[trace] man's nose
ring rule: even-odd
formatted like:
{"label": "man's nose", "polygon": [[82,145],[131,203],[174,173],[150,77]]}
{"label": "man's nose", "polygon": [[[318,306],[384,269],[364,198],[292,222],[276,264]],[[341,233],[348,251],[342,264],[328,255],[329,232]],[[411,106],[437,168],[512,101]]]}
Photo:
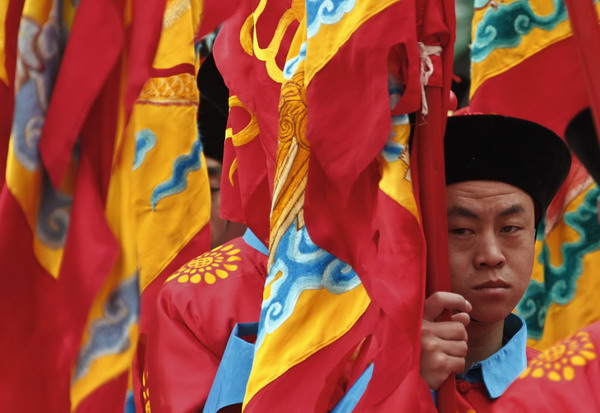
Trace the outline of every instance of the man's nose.
{"label": "man's nose", "polygon": [[499,240],[494,233],[480,234],[477,246],[477,251],[475,257],[475,266],[478,268],[491,268],[502,267],[505,263],[505,258],[503,254]]}

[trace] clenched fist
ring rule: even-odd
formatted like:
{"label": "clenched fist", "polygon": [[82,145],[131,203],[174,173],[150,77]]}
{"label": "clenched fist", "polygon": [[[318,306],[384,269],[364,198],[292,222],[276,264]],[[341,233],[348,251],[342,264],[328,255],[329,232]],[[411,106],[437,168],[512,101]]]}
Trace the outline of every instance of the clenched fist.
{"label": "clenched fist", "polygon": [[[421,375],[432,390],[437,390],[450,374],[456,374],[462,372],[465,367],[465,359],[468,349],[467,342],[468,338],[466,328],[470,321],[470,317],[467,313],[471,311],[472,307],[470,303],[460,295],[447,292],[436,292],[426,299],[424,306],[421,345]],[[445,309],[455,312],[451,321],[436,321]]]}

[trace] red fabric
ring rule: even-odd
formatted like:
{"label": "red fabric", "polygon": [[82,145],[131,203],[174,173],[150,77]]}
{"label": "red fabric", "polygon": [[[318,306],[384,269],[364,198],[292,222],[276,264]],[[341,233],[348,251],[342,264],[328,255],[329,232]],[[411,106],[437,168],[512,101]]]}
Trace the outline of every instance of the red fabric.
{"label": "red fabric", "polygon": [[[269,215],[271,203],[271,193],[269,176],[274,170],[274,164],[269,165],[266,160],[265,152],[259,135],[253,141],[242,146],[234,146],[231,138],[225,141],[223,169],[221,181],[221,216],[227,220],[245,223],[262,241],[269,241]],[[235,107],[230,110],[228,121],[228,127],[232,128],[233,133],[237,133],[247,125],[250,120],[250,116],[243,108]],[[230,168],[235,161],[237,165],[237,169],[233,175],[233,186],[230,180]]]}
{"label": "red fabric", "polygon": [[[569,15],[569,19],[573,32],[573,37],[578,49],[580,57],[580,62],[589,99],[595,125],[597,130],[600,128],[600,79],[598,79],[597,73],[600,68],[600,28],[596,11],[595,2],[589,1],[585,1],[565,0]],[[597,138],[600,145],[600,135]]]}
{"label": "red fabric", "polygon": [[[76,410],[76,413],[84,413],[111,412],[119,413],[125,411],[125,389],[127,389],[129,372],[122,374],[118,377],[106,383],[99,387],[79,404]],[[114,397],[115,394],[119,394],[121,397]],[[99,409],[100,405],[102,410]]]}
{"label": "red fabric", "polygon": [[[470,383],[464,380],[456,380],[456,384],[455,388],[458,411],[460,413],[468,413],[473,411],[480,412],[488,412],[498,400],[503,398],[505,396],[501,396],[497,399],[492,399],[490,398],[486,389],[484,383]],[[528,361],[540,354],[540,352],[532,348],[526,347],[526,356]]]}
{"label": "red fabric", "polygon": [[210,227],[207,225],[190,240],[177,255],[167,266],[141,293],[140,318],[139,326],[138,343],[132,369],[134,373],[132,378],[134,397],[137,410],[144,412],[142,392],[143,391],[142,378],[143,373],[146,368],[146,347],[148,334],[152,329],[155,322],[157,297],[166,279],[180,267],[197,256],[210,248]]}
{"label": "red fabric", "polygon": [[[105,275],[109,273],[117,254],[117,245],[104,219],[102,202],[91,172],[96,166],[84,138],[75,185],[75,193],[63,261],[58,280],[54,279],[41,268],[32,252],[32,234],[19,206],[8,189],[4,187],[0,201],[0,259],[3,264],[0,292],[0,321],[9,334],[2,334],[0,340],[0,368],[3,373],[0,384],[0,410],[26,412],[60,412],[69,411],[70,384],[69,380],[73,363],[78,353],[82,332],[87,320],[88,310],[102,283]],[[36,397],[31,397],[31,389],[36,389]]]}
{"label": "red fabric", "polygon": [[79,4],[75,21],[72,28],[53,91],[46,117],[39,146],[42,160],[55,187],[59,186],[66,172],[76,139],[92,105],[108,76],[117,62],[124,45],[124,36],[122,19],[124,0],[112,0],[99,7],[97,3],[84,0]]}
{"label": "red fabric", "polygon": [[203,13],[199,31],[195,39],[198,40],[204,36],[214,31],[218,26],[220,24],[228,19],[235,11],[238,8],[241,1],[237,0],[205,0],[203,3]]}
{"label": "red fabric", "polygon": [[[311,145],[311,154],[305,206],[305,217],[309,233],[316,244],[352,265],[360,276],[372,300],[381,307],[386,316],[387,329],[377,332],[381,347],[376,358],[373,379],[356,410],[375,411],[392,402],[398,411],[416,411],[421,408],[421,398],[413,397],[423,385],[419,375],[420,324],[425,282],[425,248],[423,234],[417,221],[409,212],[378,190],[379,166],[375,160],[388,138],[390,127],[389,97],[387,87],[387,64],[391,47],[399,42],[407,60],[400,67],[408,91],[399,103],[397,111],[403,113],[418,111],[420,104],[419,61],[417,47],[417,35],[428,45],[441,45],[445,46],[444,64],[451,64],[450,29],[454,28],[446,13],[453,13],[440,7],[439,2],[399,2],[365,22],[332,59],[313,79],[307,90],[308,111],[307,137]],[[429,163],[424,167],[442,170],[441,178],[425,187],[427,191],[435,191],[438,199],[444,195],[442,136],[447,102],[451,70],[444,70],[437,80],[433,78],[432,82],[446,85],[437,95],[429,94],[430,113],[427,118],[432,144],[422,150],[442,155],[435,165]],[[348,121],[348,106],[332,104],[322,96],[335,96],[336,100],[351,102],[352,113],[360,113],[360,122]],[[431,227],[438,233],[446,234],[446,227],[437,227],[441,220]],[[447,247],[438,243],[431,243],[434,249]],[[333,127],[324,127],[331,124],[331,119],[339,119]],[[445,266],[448,261],[440,260],[437,266]],[[421,188],[427,183],[420,179]],[[426,214],[424,221],[432,219]],[[439,63],[435,70],[442,70]]]}
{"label": "red fabric", "polygon": [[163,0],[132,0],[132,20],[131,27],[128,28],[127,61],[128,67],[127,88],[125,96],[125,111],[127,119],[131,113],[132,108],[135,101],[138,97],[145,83],[151,76],[152,65],[161,35],[164,11],[167,2]]}
{"label": "red fabric", "polygon": [[[278,129],[278,107],[281,84],[273,80],[267,73],[264,62],[246,53],[240,43],[240,28],[258,4],[258,0],[247,0],[242,2],[233,16],[224,23],[215,42],[213,51],[216,63],[232,96],[236,95],[257,118],[260,133],[253,141],[241,146],[233,147],[231,140],[226,140],[225,147],[221,192],[221,214],[223,218],[238,222],[243,222],[262,240],[269,240],[269,216],[272,188],[274,179]],[[262,46],[269,43],[273,36],[279,18],[287,8],[286,2],[269,2],[255,25],[257,42]],[[237,108],[230,113],[229,125],[235,133],[245,126],[250,119],[243,109]],[[287,50],[298,24],[292,23],[282,39],[280,50]],[[233,159],[237,159],[237,171],[234,175],[234,186],[229,182],[229,172]],[[285,54],[281,52],[276,59],[279,67],[283,69]]]}
{"label": "red fabric", "polygon": [[596,322],[581,331],[589,333],[589,346],[584,349],[596,355],[592,360],[586,360],[585,364],[577,366],[570,362],[571,357],[577,354],[577,350],[583,349],[580,345],[575,349],[571,345],[568,349],[576,351],[562,352],[559,344],[551,358],[555,361],[564,365],[570,365],[574,370],[574,377],[570,380],[562,379],[558,381],[551,380],[545,375],[537,379],[530,374],[526,377],[518,380],[510,386],[506,393],[494,404],[492,412],[533,412],[537,413],[588,412],[600,411],[600,394],[597,389],[600,378],[600,359],[597,352],[600,347],[600,323]]}
{"label": "red fabric", "polygon": [[[588,100],[583,82],[579,81],[583,75],[580,68],[577,52],[574,47],[573,38],[568,38],[540,51],[516,66],[499,75],[489,79],[477,89],[471,99],[470,106],[472,111],[487,113],[495,113],[527,119],[543,125],[562,136],[569,121],[588,105]],[[552,66],[552,70],[546,69]]]}
{"label": "red fabric", "polygon": [[153,412],[175,412],[180,413],[200,411],[206,399],[231,332],[236,323],[258,321],[266,272],[266,256],[245,243],[242,238],[237,238],[223,245],[233,245],[241,251],[237,254],[243,260],[235,262],[238,266],[237,270],[231,272],[226,279],[218,279],[211,285],[202,282],[198,284],[180,283],[175,279],[163,285],[158,297],[155,322],[147,340],[146,355],[148,376],[147,381],[150,394],[150,404]]}

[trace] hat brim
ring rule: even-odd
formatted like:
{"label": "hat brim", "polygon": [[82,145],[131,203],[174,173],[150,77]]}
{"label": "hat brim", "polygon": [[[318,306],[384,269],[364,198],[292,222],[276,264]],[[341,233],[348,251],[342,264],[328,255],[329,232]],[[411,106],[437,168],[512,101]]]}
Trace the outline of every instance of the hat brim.
{"label": "hat brim", "polygon": [[451,184],[465,181],[480,180],[499,181],[515,186],[530,195],[540,212],[544,212],[550,203],[568,174],[571,162],[570,152],[561,138],[550,130],[538,124],[520,119],[498,115],[463,115],[448,118],[445,139],[446,184]]}

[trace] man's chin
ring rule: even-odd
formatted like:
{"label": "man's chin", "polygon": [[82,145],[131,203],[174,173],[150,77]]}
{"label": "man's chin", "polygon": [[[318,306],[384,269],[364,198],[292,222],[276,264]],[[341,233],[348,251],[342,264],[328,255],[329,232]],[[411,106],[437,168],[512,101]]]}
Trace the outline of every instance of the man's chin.
{"label": "man's chin", "polygon": [[472,314],[470,318],[470,323],[473,324],[480,324],[478,325],[487,324],[494,324],[505,320],[510,313],[500,313],[496,314],[487,314],[483,315],[477,314]]}

